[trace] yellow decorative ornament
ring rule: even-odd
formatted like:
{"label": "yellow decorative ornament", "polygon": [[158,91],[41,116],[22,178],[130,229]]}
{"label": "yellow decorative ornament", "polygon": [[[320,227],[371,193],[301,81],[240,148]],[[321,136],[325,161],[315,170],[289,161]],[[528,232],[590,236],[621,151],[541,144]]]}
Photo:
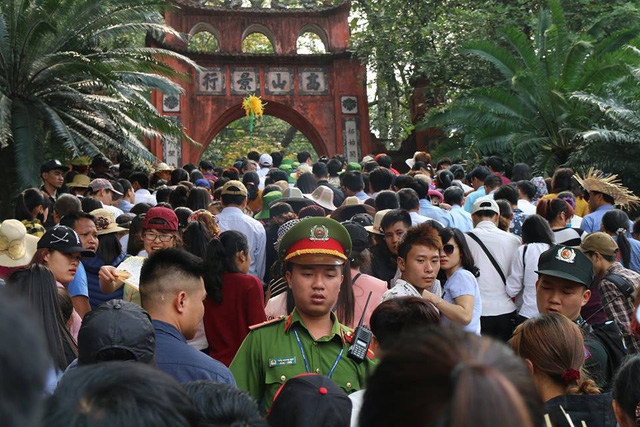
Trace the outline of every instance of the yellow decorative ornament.
{"label": "yellow decorative ornament", "polygon": [[249,130],[252,137],[256,118],[262,118],[264,110],[264,105],[259,97],[251,95],[243,99],[242,106],[246,113],[249,118]]}

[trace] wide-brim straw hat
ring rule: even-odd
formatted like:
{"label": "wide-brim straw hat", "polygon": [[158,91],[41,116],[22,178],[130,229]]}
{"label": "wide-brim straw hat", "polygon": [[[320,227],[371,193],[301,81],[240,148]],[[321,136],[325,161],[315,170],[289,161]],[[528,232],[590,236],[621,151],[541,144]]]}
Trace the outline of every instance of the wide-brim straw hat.
{"label": "wide-brim straw hat", "polygon": [[90,214],[94,216],[94,221],[96,225],[97,232],[98,236],[123,231],[127,231],[129,230],[118,225],[116,221],[114,213],[103,208],[93,210]]}
{"label": "wide-brim straw hat", "polygon": [[0,266],[7,267],[16,267],[28,265],[37,250],[37,245],[39,238],[33,235],[27,234],[26,227],[20,221],[13,219],[9,219],[2,222],[0,226]]}
{"label": "wide-brim straw hat", "polygon": [[355,215],[359,213],[366,213],[372,216],[376,215],[375,214],[375,208],[369,205],[363,204],[361,200],[354,196],[349,196],[351,197],[347,197],[341,206],[331,213],[330,217],[340,222],[349,220]]}
{"label": "wide-brim straw hat", "polygon": [[289,204],[297,215],[301,209],[314,203],[311,199],[305,198],[301,190],[295,187],[291,187],[283,191],[282,198],[272,202],[272,204],[279,202],[284,202]]}
{"label": "wide-brim straw hat", "polygon": [[382,229],[381,228],[381,224],[382,220],[384,217],[391,209],[387,209],[385,210],[381,210],[375,213],[374,222],[372,226],[365,226],[365,228],[368,232],[380,235],[384,235],[384,233]]}
{"label": "wide-brim straw hat", "polygon": [[303,194],[303,196],[313,201],[318,205],[322,207],[327,210],[332,211],[336,210],[336,207],[333,202],[334,193],[330,188],[322,185],[320,185],[310,194]]}
{"label": "wide-brim straw hat", "polygon": [[296,171],[290,174],[290,176],[296,179],[303,173],[307,172],[312,173],[312,168],[310,165],[306,164],[302,164],[297,167]]}
{"label": "wide-brim straw hat", "polygon": [[616,174],[607,175],[591,167],[584,178],[575,173],[574,177],[578,183],[588,192],[592,191],[610,195],[614,200],[615,204],[624,207],[640,204],[640,198],[635,195],[629,189],[622,185]]}
{"label": "wide-brim straw hat", "polygon": [[85,189],[89,187],[91,180],[87,175],[82,174],[78,174],[76,175],[75,175],[72,181],[66,185],[70,188],[85,188]]}

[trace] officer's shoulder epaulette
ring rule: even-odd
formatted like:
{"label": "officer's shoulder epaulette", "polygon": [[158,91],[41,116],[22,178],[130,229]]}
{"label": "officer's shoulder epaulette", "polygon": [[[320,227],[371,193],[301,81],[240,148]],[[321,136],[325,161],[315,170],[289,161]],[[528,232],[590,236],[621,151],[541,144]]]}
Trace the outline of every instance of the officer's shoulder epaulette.
{"label": "officer's shoulder epaulette", "polygon": [[253,325],[249,326],[249,330],[252,331],[256,330],[268,325],[275,324],[279,323],[285,320],[285,316],[281,316]]}

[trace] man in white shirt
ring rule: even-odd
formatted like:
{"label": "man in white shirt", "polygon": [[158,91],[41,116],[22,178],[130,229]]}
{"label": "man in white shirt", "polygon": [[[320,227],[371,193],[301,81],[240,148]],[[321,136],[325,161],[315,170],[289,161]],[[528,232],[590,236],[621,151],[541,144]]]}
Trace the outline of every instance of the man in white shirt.
{"label": "man in white shirt", "polygon": [[258,221],[243,212],[247,204],[247,189],[240,181],[232,180],[224,184],[221,191],[221,200],[223,208],[222,212],[216,216],[221,232],[232,230],[240,231],[246,236],[251,253],[251,263],[248,273],[255,276],[262,281],[265,273],[266,251],[266,232],[264,226]]}
{"label": "man in white shirt", "polygon": [[259,189],[264,189],[266,176],[273,164],[272,156],[268,154],[262,154],[259,159],[259,169],[257,170],[260,180]]}
{"label": "man in white shirt", "polygon": [[516,183],[517,188],[518,192],[518,200],[517,204],[518,208],[522,210],[526,215],[531,215],[536,214],[536,206],[530,202],[534,196],[535,198],[536,190],[536,186],[531,182],[527,180],[521,180]]}
{"label": "man in white shirt", "polygon": [[151,194],[148,189],[149,185],[149,177],[145,173],[141,172],[136,172],[130,175],[129,180],[131,184],[134,191],[134,205],[140,203],[147,203],[153,206],[157,206],[157,201],[154,195]]}
{"label": "man in white shirt", "polygon": [[[470,250],[477,266],[480,270],[480,277],[477,279],[482,300],[482,307],[481,328],[483,335],[489,335],[506,342],[512,335],[517,314],[515,304],[507,294],[505,286],[506,277],[509,273],[511,265],[520,245],[520,238],[503,231],[497,227],[499,216],[499,208],[495,200],[488,198],[480,198],[473,204],[472,217],[475,228],[465,236]],[[488,254],[488,252],[498,265],[494,266]],[[478,240],[474,239],[471,235],[475,236]]]}

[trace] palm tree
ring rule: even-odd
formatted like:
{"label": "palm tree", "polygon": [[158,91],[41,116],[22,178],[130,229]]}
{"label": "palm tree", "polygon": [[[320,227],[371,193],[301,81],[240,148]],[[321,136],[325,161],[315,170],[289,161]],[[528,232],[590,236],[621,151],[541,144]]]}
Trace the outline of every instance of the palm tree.
{"label": "palm tree", "polygon": [[[625,84],[625,92],[619,91],[600,96],[583,92],[575,92],[572,97],[578,101],[598,109],[601,113],[601,117],[593,125],[591,129],[581,132],[578,136],[581,140],[582,149],[571,154],[569,162],[584,169],[593,166],[602,170],[613,171],[622,176],[624,181],[636,194],[640,194],[640,171],[637,166],[640,162],[640,121],[638,89],[634,90],[628,90]],[[640,87],[640,68],[632,69],[634,88]],[[640,57],[640,50],[635,48],[629,48],[631,52]]]}
{"label": "palm tree", "polygon": [[558,0],[549,0],[549,8],[540,12],[536,31],[532,41],[524,32],[513,29],[503,30],[504,44],[487,41],[474,41],[465,46],[465,53],[479,56],[493,64],[503,78],[494,86],[477,88],[458,98],[442,109],[434,112],[421,124],[420,128],[444,126],[453,137],[453,141],[445,141],[445,146],[470,159],[490,154],[499,154],[515,162],[526,162],[542,173],[551,173],[559,165],[567,163],[582,141],[577,135],[590,128],[595,109],[570,95],[578,91],[600,93],[611,84],[630,75],[628,62],[638,60],[621,48],[640,34],[637,28],[621,31],[595,43],[585,36],[575,39],[568,31],[563,12]]}
{"label": "palm tree", "polygon": [[150,90],[156,89],[168,94],[181,93],[181,87],[170,79],[183,77],[161,60],[170,57],[198,66],[187,58],[169,51],[141,46],[117,47],[118,38],[138,33],[152,32],[182,36],[163,23],[161,12],[168,6],[165,0],[0,0],[0,166],[5,177],[10,177],[13,181],[0,196],[0,204],[6,212],[10,204],[11,192],[39,184],[39,166],[43,160],[44,142],[63,147],[73,155],[94,155],[105,149],[114,149],[138,163],[153,163],[157,160],[145,147],[143,138],[153,138],[164,134],[185,137],[180,126],[167,118],[160,116],[147,99]]}

